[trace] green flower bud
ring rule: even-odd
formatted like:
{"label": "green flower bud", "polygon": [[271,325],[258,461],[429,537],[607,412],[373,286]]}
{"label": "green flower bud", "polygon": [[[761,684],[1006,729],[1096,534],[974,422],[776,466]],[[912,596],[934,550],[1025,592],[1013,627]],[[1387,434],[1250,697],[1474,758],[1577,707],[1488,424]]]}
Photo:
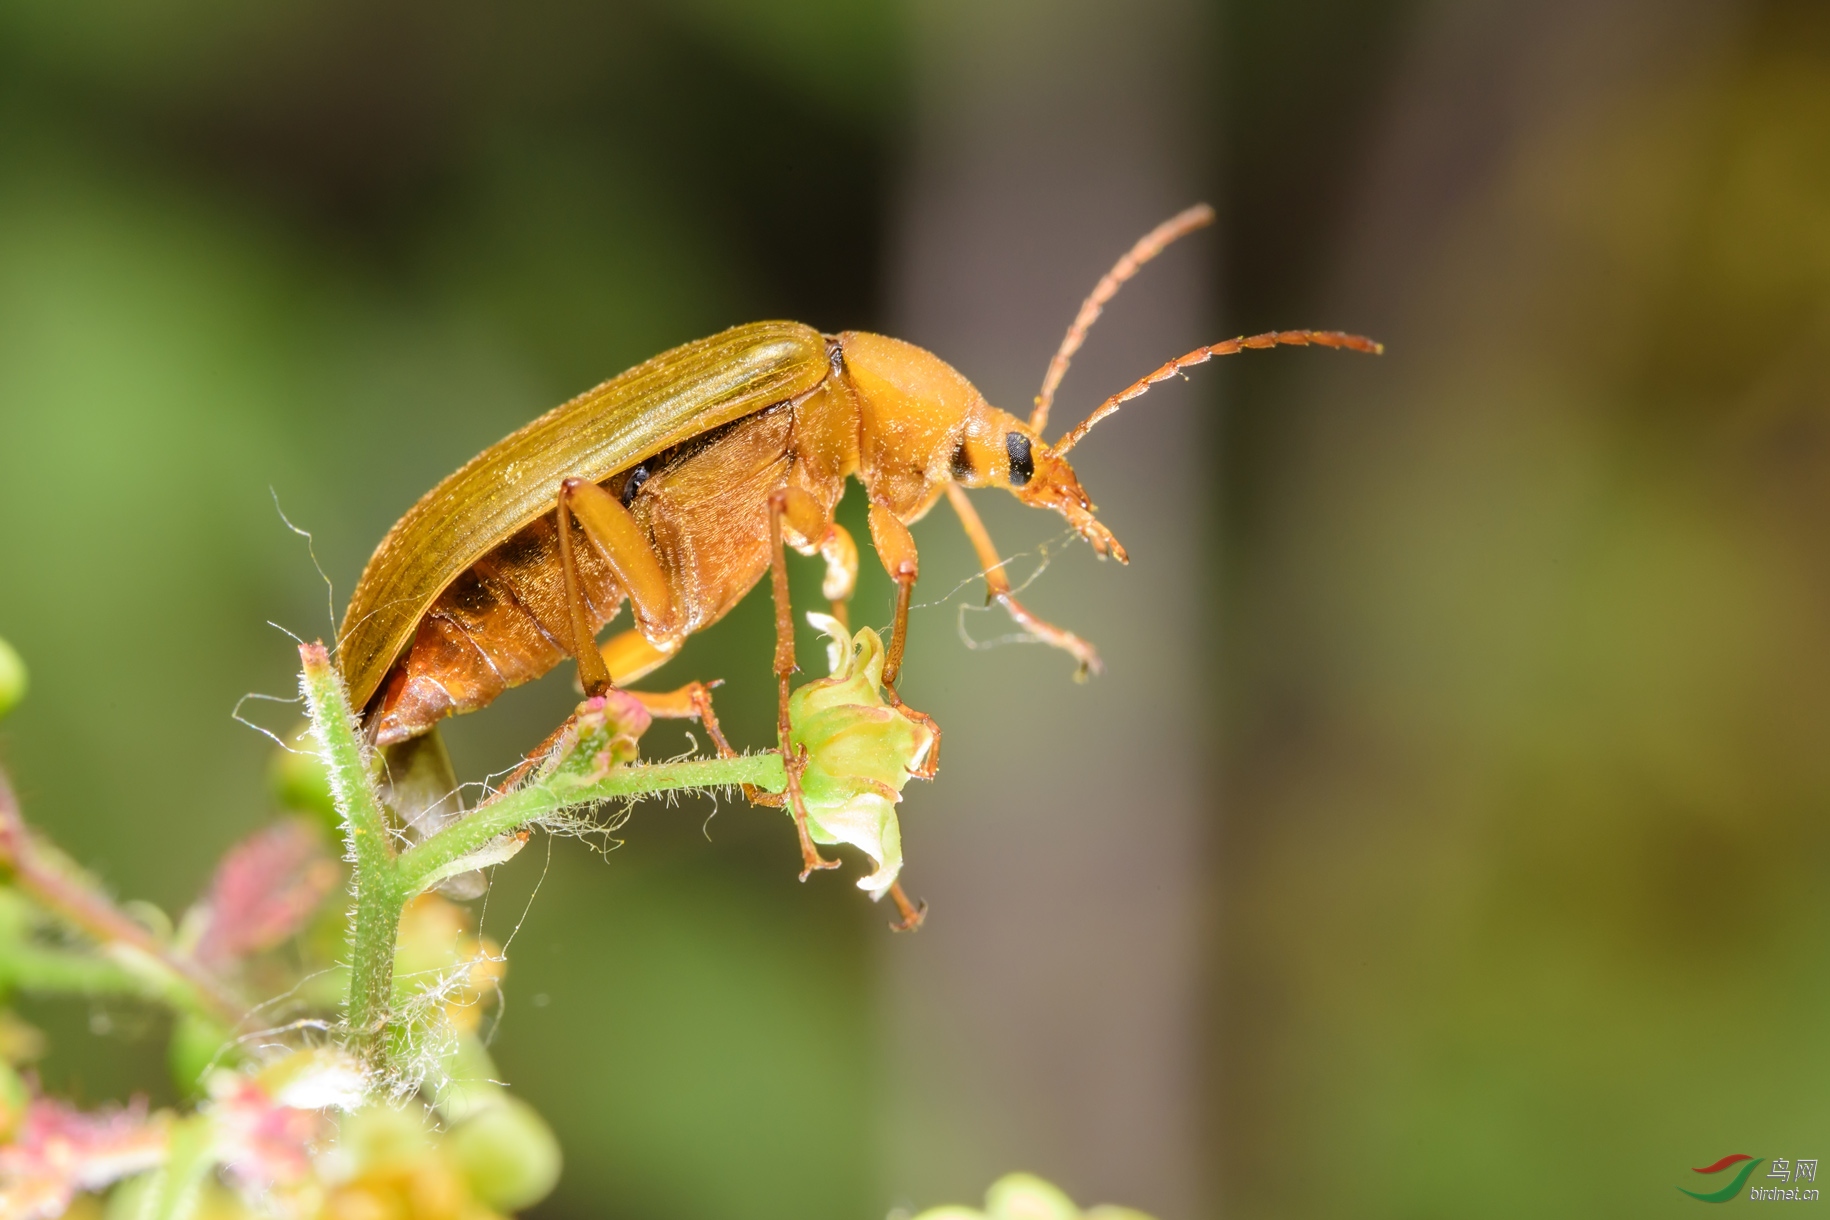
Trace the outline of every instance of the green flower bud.
{"label": "green flower bud", "polygon": [[275,749],[269,768],[269,785],[274,799],[280,808],[308,814],[335,833],[341,831],[341,821],[331,791],[328,768],[308,724],[301,724],[290,736],[291,749]]}
{"label": "green flower bud", "polygon": [[154,1182],[155,1174],[145,1173],[126,1179],[108,1193],[102,1220],[141,1220],[147,1210],[146,1205],[148,1193]]}
{"label": "green flower bud", "polygon": [[4,717],[23,699],[28,687],[27,671],[23,660],[18,653],[4,638],[0,638],[0,717]]}
{"label": "green flower bud", "polygon": [[830,637],[831,677],[804,684],[790,696],[790,746],[805,748],[808,761],[801,780],[812,839],[821,844],[851,843],[873,857],[877,870],[857,884],[879,899],[895,881],[902,864],[899,824],[895,810],[904,785],[934,745],[932,729],[883,698],[881,684],[885,647],[876,632],[866,627],[849,638],[837,621],[825,615],[808,614],[809,621]]}
{"label": "green flower bud", "polygon": [[982,1211],[955,1205],[933,1208],[921,1212],[914,1220],[1152,1220],[1146,1214],[1127,1208],[1102,1204],[1083,1213],[1064,1192],[1050,1183],[1033,1175],[1014,1172],[999,1180],[987,1191],[986,1208]]}
{"label": "green flower bud", "polygon": [[547,1196],[559,1180],[562,1156],[554,1133],[532,1106],[516,1098],[505,1096],[468,1117],[448,1134],[443,1147],[463,1172],[477,1198],[501,1212],[513,1212],[530,1206]]}
{"label": "green flower bud", "polygon": [[230,1035],[215,1022],[193,1014],[182,1014],[174,1021],[167,1051],[167,1061],[174,1083],[184,1095],[195,1097],[203,1091],[205,1075],[213,1068],[234,1064],[239,1057]]}
{"label": "green flower bud", "polygon": [[399,1109],[384,1103],[371,1105],[342,1117],[338,1127],[338,1153],[353,1176],[411,1162],[426,1155],[433,1147],[432,1135],[423,1112]]}
{"label": "green flower bud", "polygon": [[987,1192],[987,1215],[994,1220],[1079,1220],[1081,1211],[1065,1193],[1050,1183],[1031,1174],[1014,1173],[997,1180]]}
{"label": "green flower bud", "polygon": [[9,1009],[0,1008],[0,1062],[17,1065],[38,1059],[46,1052],[46,1041],[41,1031],[21,1019]]}
{"label": "green flower bud", "polygon": [[19,1074],[10,1064],[0,1061],[0,1145],[9,1142],[17,1132],[30,1100],[29,1093]]}

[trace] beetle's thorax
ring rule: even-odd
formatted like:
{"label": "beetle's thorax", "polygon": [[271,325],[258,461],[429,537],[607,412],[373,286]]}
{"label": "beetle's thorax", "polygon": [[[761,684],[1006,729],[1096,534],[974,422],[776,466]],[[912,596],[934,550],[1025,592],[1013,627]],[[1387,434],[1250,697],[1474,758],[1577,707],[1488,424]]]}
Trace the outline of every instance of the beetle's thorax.
{"label": "beetle's thorax", "polygon": [[862,332],[847,332],[837,337],[841,358],[836,375],[845,379],[858,413],[858,476],[872,502],[889,509],[906,523],[922,516],[952,481],[968,487],[1003,487],[1031,506],[1049,508],[1063,515],[1099,553],[1125,558],[1123,548],[1092,515],[1093,506],[1066,460],[1055,457],[1024,421],[989,404],[964,376],[934,354],[904,341]]}
{"label": "beetle's thorax", "polygon": [[838,337],[843,360],[838,374],[848,383],[858,414],[858,476],[872,502],[888,509],[907,523],[931,506],[949,476],[949,459],[958,447],[968,419],[984,400],[966,379],[930,352],[900,340],[861,332],[846,332]]}

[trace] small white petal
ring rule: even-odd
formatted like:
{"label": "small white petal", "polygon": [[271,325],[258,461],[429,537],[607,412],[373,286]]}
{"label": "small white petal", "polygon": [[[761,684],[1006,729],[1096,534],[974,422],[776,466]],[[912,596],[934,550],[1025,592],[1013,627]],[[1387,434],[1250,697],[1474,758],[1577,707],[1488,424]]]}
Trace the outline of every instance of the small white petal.
{"label": "small white petal", "polygon": [[813,820],[814,838],[825,843],[847,843],[865,852],[877,865],[876,872],[857,881],[857,885],[871,894],[874,900],[880,898],[896,880],[902,865],[899,825],[893,802],[875,793],[863,793],[835,809],[822,810]]}
{"label": "small white petal", "polygon": [[810,610],[805,616],[810,625],[827,637],[828,674],[838,677],[841,665],[848,661],[852,646],[851,636],[834,616]]}

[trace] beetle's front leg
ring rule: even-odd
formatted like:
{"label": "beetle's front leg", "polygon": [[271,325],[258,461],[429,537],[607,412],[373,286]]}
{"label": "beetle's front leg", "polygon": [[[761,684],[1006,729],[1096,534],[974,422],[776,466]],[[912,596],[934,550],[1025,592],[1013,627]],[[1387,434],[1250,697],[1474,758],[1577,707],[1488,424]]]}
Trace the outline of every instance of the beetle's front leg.
{"label": "beetle's front leg", "polygon": [[899,881],[892,884],[888,893],[898,910],[899,918],[890,925],[893,931],[913,931],[919,929],[925,921],[928,910],[928,905],[925,899],[918,902],[911,902]]}
{"label": "beetle's front leg", "polygon": [[794,626],[790,601],[784,542],[784,522],[804,539],[822,536],[824,515],[811,495],[793,487],[772,492],[769,501],[772,591],[775,609],[776,635],[774,670],[778,683],[778,742],[786,778],[786,793],[798,833],[804,865],[800,878],[804,881],[812,871],[839,867],[839,861],[822,858],[811,838],[800,781],[805,762],[804,754],[791,748],[790,686],[795,664]]}
{"label": "beetle's front leg", "polygon": [[892,691],[900,672],[906,642],[907,622],[913,587],[918,577],[919,562],[917,549],[908,528],[890,510],[873,503],[869,509],[868,520],[874,546],[887,572],[895,583],[897,590],[891,637],[887,650],[882,678],[883,685]]}
{"label": "beetle's front leg", "polygon": [[821,591],[829,603],[831,616],[849,632],[848,603],[855,590],[859,563],[857,546],[849,531],[828,516],[813,496],[801,489],[789,489],[784,509],[784,543],[806,556],[819,555],[826,565]]}
{"label": "beetle's front leg", "polygon": [[987,585],[987,601],[1000,603],[1018,624],[1044,643],[1069,653],[1078,662],[1077,679],[1083,679],[1088,672],[1099,674],[1103,667],[1097,652],[1091,644],[1071,632],[1053,625],[1035,615],[1016,600],[1002,560],[964,489],[955,483],[949,483],[946,489],[948,497],[983,567]]}
{"label": "beetle's front leg", "polygon": [[859,563],[857,547],[849,531],[835,521],[828,526],[827,534],[818,549],[827,569],[822,585],[822,595],[828,599],[832,616],[845,630],[850,631],[847,605],[855,590]]}
{"label": "beetle's front leg", "polygon": [[908,528],[888,509],[872,503],[868,518],[874,546],[889,575],[896,583],[897,591],[890,643],[887,648],[881,682],[889,700],[906,714],[923,722],[933,732],[933,744],[919,770],[912,773],[918,778],[932,779],[937,772],[941,737],[939,727],[930,717],[907,706],[900,698],[895,688],[905,650],[908,618],[913,587],[918,577],[918,553]]}

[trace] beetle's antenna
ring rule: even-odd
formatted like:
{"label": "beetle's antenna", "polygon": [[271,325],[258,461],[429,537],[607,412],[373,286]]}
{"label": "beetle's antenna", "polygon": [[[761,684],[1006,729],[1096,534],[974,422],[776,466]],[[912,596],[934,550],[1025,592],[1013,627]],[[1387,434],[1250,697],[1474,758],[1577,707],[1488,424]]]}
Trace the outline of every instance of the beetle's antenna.
{"label": "beetle's antenna", "polygon": [[307,543],[308,554],[318,574],[326,586],[328,616],[332,637],[336,635],[337,629],[335,605],[334,587],[315,554],[315,543],[312,533],[297,526],[290,521],[280,504],[277,494],[277,490],[270,485],[269,489],[276,511],[284,525],[293,533],[304,538]]}
{"label": "beetle's antenna", "polygon": [[1185,370],[1215,357],[1235,354],[1248,349],[1265,349],[1281,345],[1305,346],[1318,345],[1370,354],[1382,354],[1384,345],[1365,337],[1337,331],[1292,330],[1270,332],[1248,337],[1241,337],[1198,348],[1167,363],[1104,402],[1084,421],[1065,435],[1051,450],[1056,457],[1073,448],[1096,423],[1114,412],[1124,403],[1145,393],[1153,386],[1172,377],[1184,374]]}
{"label": "beetle's antenna", "polygon": [[1199,203],[1163,222],[1139,240],[1105,275],[1085,300],[1048,367],[1029,422],[1032,430],[1040,436],[1046,427],[1054,396],[1070,364],[1104,307],[1142,266],[1179,238],[1214,221],[1216,212],[1207,203]]}

